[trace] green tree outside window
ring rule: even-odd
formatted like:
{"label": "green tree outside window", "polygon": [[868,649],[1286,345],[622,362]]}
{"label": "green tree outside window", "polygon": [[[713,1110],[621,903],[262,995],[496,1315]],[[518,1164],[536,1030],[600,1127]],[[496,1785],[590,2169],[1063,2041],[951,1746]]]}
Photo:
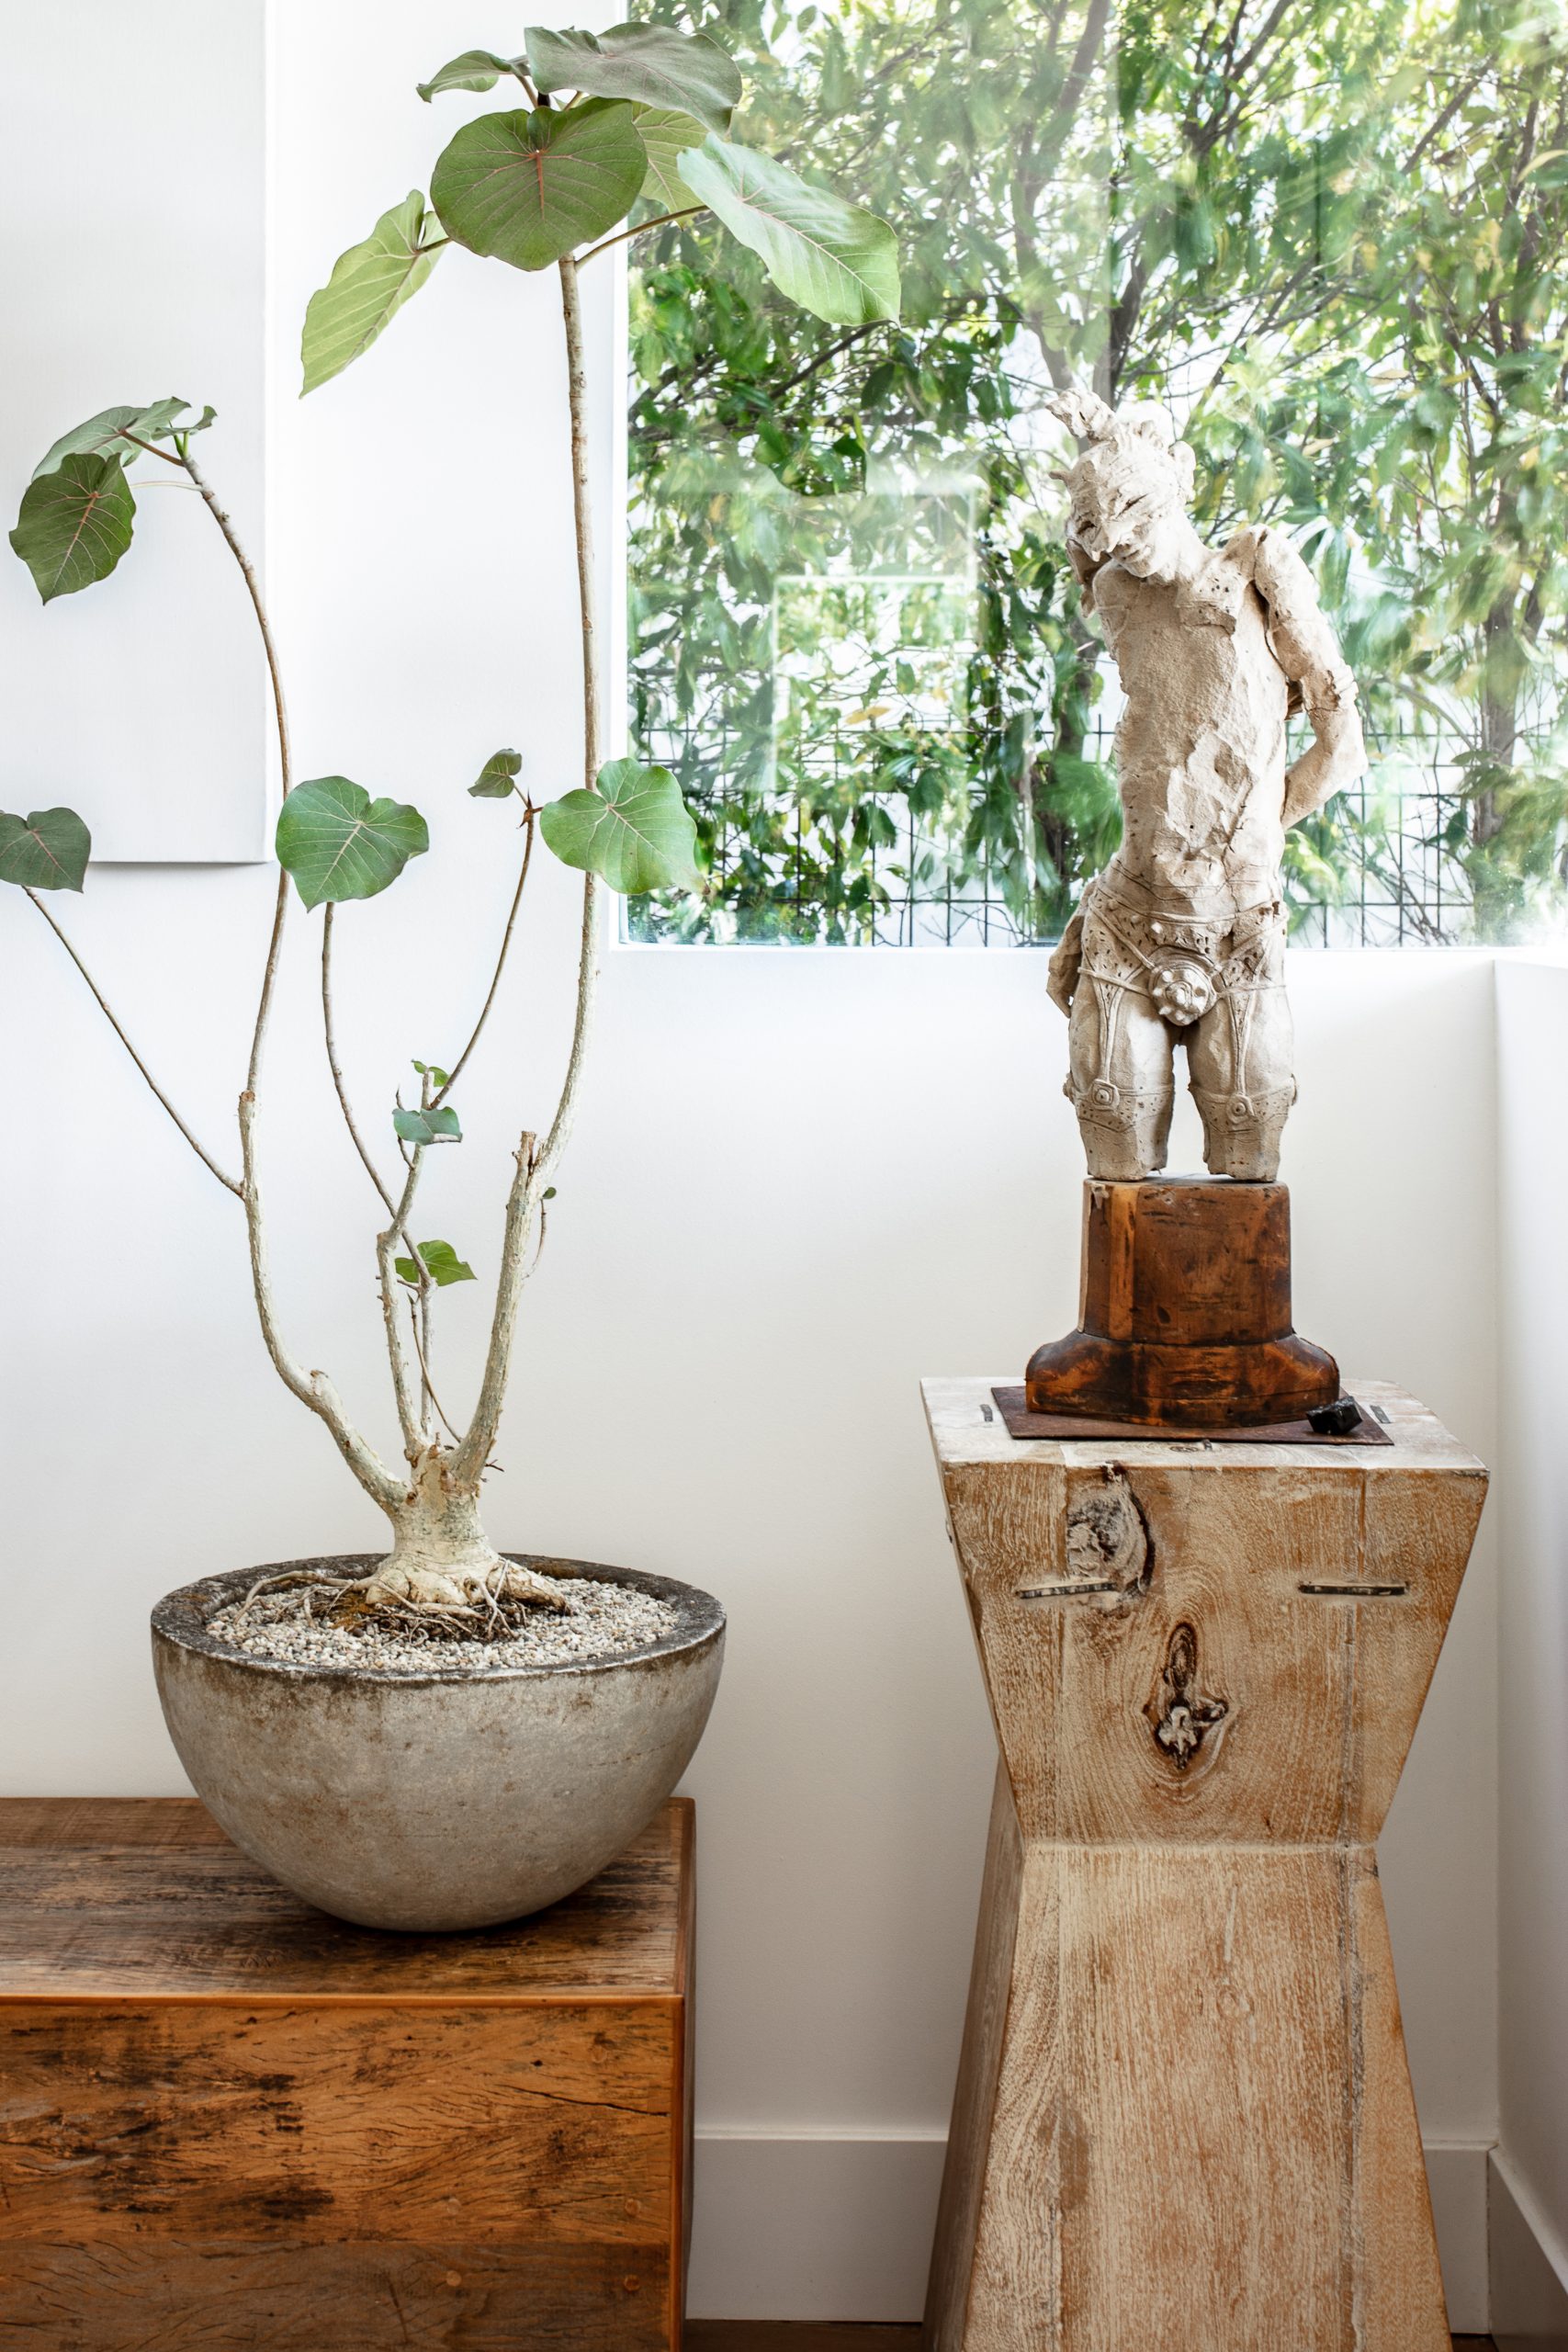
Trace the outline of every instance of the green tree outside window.
{"label": "green tree outside window", "polygon": [[1315,942],[1510,940],[1562,925],[1568,891],[1568,23],[1561,0],[1079,0],[1055,8],[1012,0],[863,0],[778,11],[758,0],[700,0],[678,20],[719,33],[748,77],[739,133],[892,221],[906,261],[901,323],[829,329],[789,305],[748,251],[707,258],[717,230],[699,212],[641,240],[631,288],[631,678],[633,748],[677,772],[699,823],[706,887],[635,901],[628,919],[639,937],[826,941],[1051,938],[1116,838],[1112,685],[1065,562],[1045,394],[1077,377],[1115,398],[1167,398],[1197,452],[1201,525],[1217,540],[1243,515],[1288,528],[1312,564],[1359,680],[1374,760],[1368,780],[1291,836],[1287,878],[1297,937]]}

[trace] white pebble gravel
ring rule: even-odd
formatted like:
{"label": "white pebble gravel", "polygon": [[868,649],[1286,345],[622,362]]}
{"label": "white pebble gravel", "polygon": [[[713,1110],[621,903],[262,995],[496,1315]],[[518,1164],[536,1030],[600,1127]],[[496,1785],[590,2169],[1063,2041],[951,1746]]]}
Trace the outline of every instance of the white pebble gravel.
{"label": "white pebble gravel", "polygon": [[586,1663],[640,1649],[671,1633],[678,1620],[675,1605],[618,1583],[565,1577],[552,1580],[573,1606],[570,1616],[541,1608],[530,1611],[523,1626],[497,1641],[431,1638],[374,1627],[354,1630],[305,1620],[306,1588],[259,1595],[241,1623],[239,1604],[228,1605],[209,1619],[208,1631],[249,1655],[292,1663],[418,1674],[438,1671],[486,1672],[510,1668]]}

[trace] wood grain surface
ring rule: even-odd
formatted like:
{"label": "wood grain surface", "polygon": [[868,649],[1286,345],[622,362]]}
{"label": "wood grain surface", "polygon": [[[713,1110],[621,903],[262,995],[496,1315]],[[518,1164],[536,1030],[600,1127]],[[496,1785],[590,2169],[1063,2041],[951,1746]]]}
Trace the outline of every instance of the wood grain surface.
{"label": "wood grain surface", "polygon": [[0,2242],[0,2345],[11,2352],[665,2352],[671,2344],[668,2267],[663,2250],[588,2246],[559,2248],[299,2245],[278,2239],[266,2243],[61,2245]]}
{"label": "wood grain surface", "polygon": [[1333,1358],[1292,1330],[1290,1199],[1283,1184],[1192,1179],[1120,1182],[1090,1178],[1085,1184],[1079,1325],[1072,1333],[1035,1350],[1023,1382],[1032,1411],[1166,1427],[1290,1422],[1337,1399],[1340,1375]]}
{"label": "wood grain surface", "polygon": [[1418,1717],[1482,1508],[1485,1475],[1414,1401],[1371,1384],[1394,1442],[1370,1452],[1260,1445],[1017,1443],[983,1414],[988,1383],[932,1383],[927,1391],[948,1510],[1002,1755],[925,2331],[930,2352],[1447,2352],[1440,2280],[1373,1849]]}
{"label": "wood grain surface", "polygon": [[385,2007],[246,2010],[184,2003],[125,2013],[31,2003],[5,2018],[6,2235],[110,2239],[245,2239],[286,2229],[292,2240],[387,2239],[400,2242],[591,2240],[644,2242],[667,2235],[673,2004],[424,2007],[390,2031]]}
{"label": "wood grain surface", "polygon": [[336,1922],[282,1888],[233,1847],[196,1800],[144,1801],[0,1800],[0,2001],[30,1996],[50,1999],[333,2000],[554,1997],[682,1993],[686,1950],[682,1934],[682,1873],[689,1883],[694,1817],[691,1800],[671,1800],[631,1847],[579,1894],[531,1918],[464,1936],[393,1935]]}
{"label": "wood grain surface", "polygon": [[329,2352],[417,2346],[434,2352],[634,2352],[678,2345],[690,2210],[691,2099],[689,1957],[694,1925],[693,1806],[673,1800],[618,1865],[552,1913],[473,1937],[392,1937],[340,1926],[284,1894],[226,1842],[197,1804],[0,1804],[0,2345],[52,2352]]}

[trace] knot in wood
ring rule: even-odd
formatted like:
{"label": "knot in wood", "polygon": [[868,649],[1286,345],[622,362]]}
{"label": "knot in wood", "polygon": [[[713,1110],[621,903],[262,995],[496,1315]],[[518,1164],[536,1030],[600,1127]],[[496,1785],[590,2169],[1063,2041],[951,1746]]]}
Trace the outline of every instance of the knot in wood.
{"label": "knot in wood", "polygon": [[1103,1487],[1070,1506],[1066,1520],[1066,1561],[1069,1577],[1112,1586],[1128,1594],[1147,1589],[1152,1549],[1144,1515],[1124,1474],[1113,1464],[1103,1471]]}
{"label": "knot in wood", "polygon": [[1179,1772],[1185,1772],[1202,1747],[1208,1734],[1225,1720],[1229,1704],[1222,1698],[1201,1692],[1198,1684],[1197,1634],[1191,1623],[1181,1623],[1172,1632],[1159,1687],[1145,1711],[1150,1720],[1156,1742]]}

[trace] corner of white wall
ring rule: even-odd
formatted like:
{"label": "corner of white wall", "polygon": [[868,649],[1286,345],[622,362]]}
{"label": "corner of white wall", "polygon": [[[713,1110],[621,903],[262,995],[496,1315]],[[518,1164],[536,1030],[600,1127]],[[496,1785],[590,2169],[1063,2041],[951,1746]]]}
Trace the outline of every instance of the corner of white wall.
{"label": "corner of white wall", "polygon": [[1496,962],[1501,1575],[1499,1621],[1499,2143],[1492,2169],[1492,2324],[1500,2343],[1568,2341],[1568,2005],[1563,1959],[1568,1951],[1568,1843],[1562,1836],[1563,1789],[1568,1782],[1568,1470],[1561,1440],[1562,1401],[1568,1389],[1568,1238],[1562,1216],[1562,1169],[1568,1162],[1568,1094],[1558,1080],[1568,1028],[1568,958],[1557,952],[1501,955]]}

